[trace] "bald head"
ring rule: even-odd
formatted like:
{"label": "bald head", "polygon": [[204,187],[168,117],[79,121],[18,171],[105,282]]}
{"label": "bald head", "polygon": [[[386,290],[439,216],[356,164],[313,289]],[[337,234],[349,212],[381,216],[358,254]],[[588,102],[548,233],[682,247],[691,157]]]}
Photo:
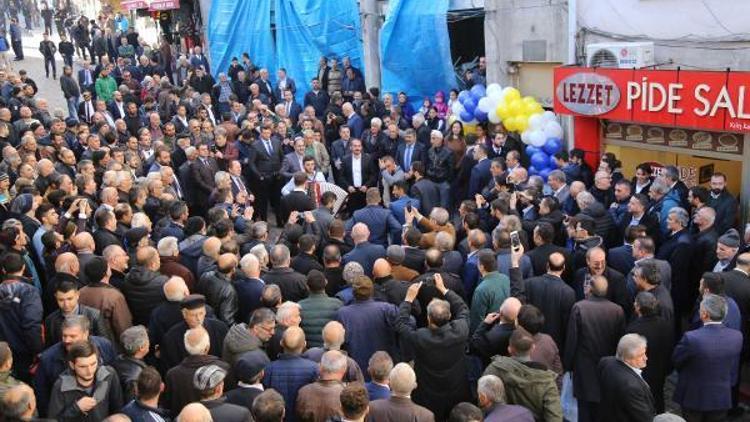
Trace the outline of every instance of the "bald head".
{"label": "bald head", "polygon": [[324,347],[329,350],[339,350],[344,342],[345,338],[345,329],[341,323],[337,321],[330,321],[323,327],[322,335],[324,343]]}
{"label": "bald head", "polygon": [[197,402],[193,402],[185,406],[179,414],[177,420],[181,422],[214,422],[210,412],[204,405]]}
{"label": "bald head", "polygon": [[603,276],[595,276],[592,278],[591,291],[591,295],[598,297],[606,297],[608,288],[608,280]]}
{"label": "bald head", "polygon": [[234,254],[226,253],[219,256],[217,260],[217,267],[220,272],[225,274],[229,274],[233,272],[237,265],[237,258]]}
{"label": "bald head", "polygon": [[302,329],[298,327],[288,327],[285,331],[283,335],[281,343],[283,348],[286,353],[295,354],[300,354],[304,349],[306,345],[305,337],[304,333]]}
{"label": "bald head", "polygon": [[358,223],[353,226],[351,233],[351,237],[355,244],[359,244],[365,242],[369,239],[370,233],[369,229],[364,223]]}
{"label": "bald head", "polygon": [[55,261],[55,268],[56,272],[61,273],[59,272],[65,273],[76,276],[79,274],[80,269],[78,257],[75,254],[68,252],[59,255]]}
{"label": "bald head", "polygon": [[173,276],[167,280],[163,287],[164,294],[168,301],[173,302],[180,302],[189,294],[189,290],[183,278],[178,276]]}
{"label": "bald head", "polygon": [[515,297],[510,297],[505,300],[502,304],[499,311],[501,317],[504,322],[512,322],[516,320],[519,312],[523,304]]}
{"label": "bald head", "polygon": [[205,240],[202,249],[205,256],[211,257],[215,259],[219,256],[221,245],[221,240],[216,237],[210,237]]}
{"label": "bald head", "polygon": [[154,248],[150,246],[145,246],[147,247],[142,247],[137,250],[136,255],[137,264],[149,268],[159,268],[160,262],[158,251]]}
{"label": "bald head", "polygon": [[94,240],[92,236],[89,232],[82,232],[75,235],[72,242],[74,247],[77,252],[93,252],[95,247]]}
{"label": "bald head", "polygon": [[386,277],[391,275],[391,266],[386,259],[380,258],[375,261],[373,268],[373,278],[379,278]]}
{"label": "bald head", "polygon": [[571,195],[575,197],[577,194],[586,190],[585,184],[583,182],[579,181],[573,181],[570,186],[570,191]]}
{"label": "bald head", "polygon": [[184,335],[184,342],[185,348],[189,355],[203,355],[207,354],[210,347],[210,338],[208,333],[203,326],[198,326],[198,327],[187,330]]}

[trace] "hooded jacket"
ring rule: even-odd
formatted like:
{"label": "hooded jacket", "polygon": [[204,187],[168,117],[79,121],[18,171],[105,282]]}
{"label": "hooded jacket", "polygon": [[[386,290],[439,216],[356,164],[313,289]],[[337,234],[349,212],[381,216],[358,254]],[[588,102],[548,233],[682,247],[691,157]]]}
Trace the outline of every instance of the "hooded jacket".
{"label": "hooded jacket", "polygon": [[199,234],[193,234],[180,242],[179,245],[180,258],[182,263],[195,274],[197,274],[197,266],[199,258],[202,256],[202,248],[203,244],[207,238],[205,235]]}
{"label": "hooded jacket", "polygon": [[234,325],[230,328],[226,336],[223,344],[222,359],[233,366],[237,359],[246,352],[261,349],[263,349],[263,342],[257,337],[251,333],[247,324],[243,323]]}
{"label": "hooded jacket", "polygon": [[563,419],[560,397],[556,383],[557,374],[549,369],[544,365],[536,362],[523,362],[515,358],[500,356],[496,356],[485,371],[483,375],[495,375],[502,379],[504,384],[508,403],[526,407],[533,413],[536,420],[550,422],[559,421]]}
{"label": "hooded jacket", "polygon": [[163,291],[163,286],[167,280],[167,276],[161,274],[150,270],[142,266],[135,266],[128,274],[122,287],[122,292],[126,299],[130,310],[133,316],[133,324],[146,326],[149,321],[151,311],[166,300]]}
{"label": "hooded jacket", "polygon": [[605,244],[609,247],[617,245],[616,232],[617,232],[615,222],[612,216],[604,206],[600,202],[595,202],[590,205],[581,211],[581,214],[591,217],[595,223],[595,233],[603,239]]}

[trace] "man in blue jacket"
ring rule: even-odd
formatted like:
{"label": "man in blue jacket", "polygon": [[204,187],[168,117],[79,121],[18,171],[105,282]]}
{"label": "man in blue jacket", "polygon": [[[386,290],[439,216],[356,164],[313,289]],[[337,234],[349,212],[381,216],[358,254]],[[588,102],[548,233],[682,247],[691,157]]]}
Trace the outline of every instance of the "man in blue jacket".
{"label": "man in blue jacket", "polygon": [[726,413],[732,406],[732,386],[738,382],[739,363],[743,340],[741,332],[727,327],[722,322],[726,315],[727,305],[723,297],[716,295],[708,295],[700,303],[700,317],[704,327],[686,333],[674,349],[672,360],[679,376],[674,393],[673,400],[681,406],[683,415],[688,420],[726,420]]}
{"label": "man in blue jacket", "polygon": [[370,234],[369,241],[374,244],[380,245],[384,247],[388,246],[388,238],[389,234],[392,243],[396,244],[400,241],[401,226],[390,210],[380,206],[381,198],[378,188],[374,187],[366,189],[366,205],[367,206],[354,212],[352,218],[348,221],[347,228],[349,231],[356,223],[363,223],[369,228]]}
{"label": "man in blue jacket", "polygon": [[680,207],[679,193],[675,190],[670,188],[662,178],[658,178],[653,182],[649,192],[649,196],[652,201],[652,206],[647,213],[657,216],[660,223],[662,237],[667,237],[670,231],[667,222],[667,218],[672,208]]}
{"label": "man in blue jacket", "polygon": [[351,233],[351,237],[354,242],[355,246],[350,252],[344,255],[343,260],[344,265],[352,261],[360,263],[364,269],[366,275],[372,276],[372,270],[374,262],[379,258],[386,258],[386,253],[385,248],[381,245],[369,242],[370,235],[370,231],[367,225],[363,223],[356,223],[352,228]]}
{"label": "man in blue jacket", "polygon": [[397,221],[403,226],[405,223],[405,216],[404,211],[407,206],[410,205],[415,209],[420,210],[420,200],[413,198],[408,195],[408,184],[402,180],[394,183],[392,187],[392,199],[389,205],[389,209]]}

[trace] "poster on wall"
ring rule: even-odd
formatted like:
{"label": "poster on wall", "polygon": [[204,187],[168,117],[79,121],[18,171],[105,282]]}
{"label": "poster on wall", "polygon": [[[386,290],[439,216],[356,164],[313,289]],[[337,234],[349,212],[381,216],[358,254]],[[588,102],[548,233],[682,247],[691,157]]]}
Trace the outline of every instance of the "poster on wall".
{"label": "poster on wall", "polygon": [[735,155],[743,155],[742,135],[733,133],[717,132],[635,124],[622,122],[609,121],[604,124],[604,136],[606,140],[622,141],[652,145],[687,149],[695,151],[716,152]]}
{"label": "poster on wall", "polygon": [[[690,188],[699,184],[699,171],[696,167],[690,166],[684,166],[676,165],[679,172],[680,180],[682,180],[688,188]],[[662,175],[666,166],[667,165],[657,162],[651,162],[647,163],[651,166],[653,176],[658,177]]]}

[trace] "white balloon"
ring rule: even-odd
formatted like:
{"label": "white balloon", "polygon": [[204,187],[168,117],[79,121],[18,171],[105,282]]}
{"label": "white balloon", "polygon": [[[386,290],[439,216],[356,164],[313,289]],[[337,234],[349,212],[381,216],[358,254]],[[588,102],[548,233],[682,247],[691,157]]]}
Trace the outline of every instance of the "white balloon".
{"label": "white balloon", "polygon": [[548,121],[544,126],[543,132],[545,136],[545,139],[554,138],[562,138],[563,132],[562,128],[558,122],[554,121]]}
{"label": "white balloon", "polygon": [[529,144],[529,138],[531,133],[532,132],[528,129],[521,133],[521,139],[524,144]]}
{"label": "white balloon", "polygon": [[493,84],[488,85],[486,89],[486,94],[488,97],[492,97],[494,95],[498,95],[502,92],[502,88],[499,84],[495,83],[491,83]]}
{"label": "white balloon", "polygon": [[492,111],[488,113],[488,119],[491,123],[496,124],[502,123],[500,122],[502,121],[500,118],[493,109]]}
{"label": "white balloon", "polygon": [[533,130],[542,129],[544,125],[544,119],[542,114],[540,112],[529,117],[528,121],[528,125],[529,129]]}
{"label": "white balloon", "polygon": [[462,111],[464,111],[464,108],[462,104],[458,101],[457,101],[452,104],[452,108],[453,114],[457,116],[461,114]]}
{"label": "white balloon", "polygon": [[529,139],[529,144],[530,144],[536,147],[541,147],[546,143],[546,139],[545,134],[542,130],[535,130],[530,133],[528,137]]}
{"label": "white balloon", "polygon": [[545,123],[551,121],[557,121],[557,117],[554,112],[550,111],[545,111],[542,115],[543,119]]}
{"label": "white balloon", "polygon": [[478,101],[477,105],[477,109],[481,110],[483,112],[488,113],[491,109],[492,111],[491,105],[492,107],[492,101],[491,99],[487,97],[483,97]]}

